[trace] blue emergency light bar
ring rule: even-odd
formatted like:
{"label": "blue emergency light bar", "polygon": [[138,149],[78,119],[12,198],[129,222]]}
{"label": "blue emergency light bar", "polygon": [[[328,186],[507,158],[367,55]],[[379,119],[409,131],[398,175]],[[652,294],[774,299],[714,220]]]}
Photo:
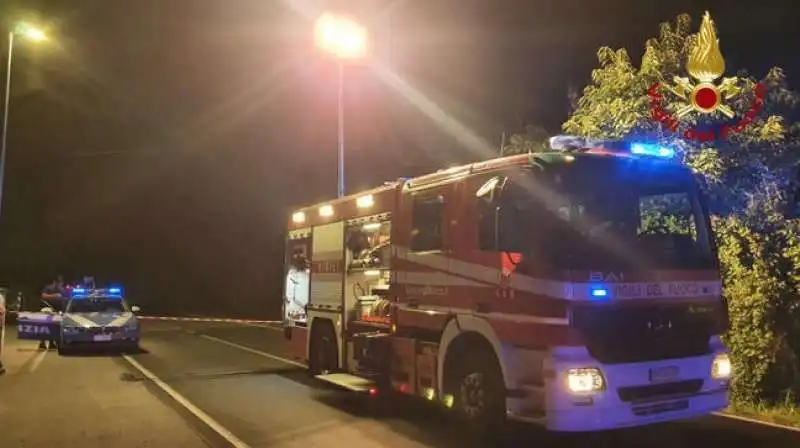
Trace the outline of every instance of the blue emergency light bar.
{"label": "blue emergency light bar", "polygon": [[665,147],[660,145],[643,143],[631,143],[629,147],[631,154],[654,156],[665,158],[671,158],[675,156],[675,150],[671,148]]}
{"label": "blue emergency light bar", "polygon": [[72,298],[91,297],[122,297],[122,288],[118,287],[112,287],[110,288],[98,289],[76,288],[72,289],[71,294]]}
{"label": "blue emergency light bar", "polygon": [[555,151],[574,152],[593,152],[614,153],[624,155],[632,155],[654,157],[665,159],[671,159],[675,157],[676,151],[672,148],[662,145],[651,143],[622,140],[618,140],[596,139],[584,137],[567,135],[558,135],[550,138],[549,143],[551,149]]}

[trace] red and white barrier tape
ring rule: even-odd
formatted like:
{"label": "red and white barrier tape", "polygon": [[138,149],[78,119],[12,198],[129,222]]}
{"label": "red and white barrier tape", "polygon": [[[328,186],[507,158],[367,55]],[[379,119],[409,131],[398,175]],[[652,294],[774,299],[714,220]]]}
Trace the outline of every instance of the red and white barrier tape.
{"label": "red and white barrier tape", "polygon": [[[280,324],[283,322],[276,320],[262,320],[246,319],[224,318],[191,317],[155,316],[138,316],[139,319],[148,320],[177,321],[209,322],[239,323],[246,324],[254,324],[271,325]],[[19,312],[9,310],[8,315],[15,315]]]}
{"label": "red and white barrier tape", "polygon": [[193,317],[179,317],[157,316],[139,316],[138,319],[149,320],[176,321],[205,322],[216,322],[233,323],[256,324],[280,324],[282,321],[268,320],[236,319],[232,318],[215,318]]}

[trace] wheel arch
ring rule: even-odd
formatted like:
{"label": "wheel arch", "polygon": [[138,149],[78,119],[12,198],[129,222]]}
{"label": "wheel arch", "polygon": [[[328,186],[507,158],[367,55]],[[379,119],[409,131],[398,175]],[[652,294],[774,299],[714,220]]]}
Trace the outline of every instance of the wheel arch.
{"label": "wheel arch", "polygon": [[320,332],[329,331],[333,333],[333,339],[336,344],[336,350],[338,354],[338,362],[340,367],[342,366],[341,351],[342,351],[341,342],[336,324],[332,318],[328,316],[310,316],[308,323],[308,335],[306,343],[306,352],[307,362],[310,363],[315,340],[317,336]]}
{"label": "wheel arch", "polygon": [[484,344],[485,348],[493,353],[498,362],[504,383],[508,388],[514,382],[507,364],[502,345],[494,330],[486,319],[474,316],[461,315],[453,317],[446,326],[440,341],[437,371],[441,373],[437,377],[437,390],[441,400],[444,388],[444,377],[448,374],[447,369],[451,367],[452,360],[451,356],[457,353],[464,346],[470,346],[475,343]]}

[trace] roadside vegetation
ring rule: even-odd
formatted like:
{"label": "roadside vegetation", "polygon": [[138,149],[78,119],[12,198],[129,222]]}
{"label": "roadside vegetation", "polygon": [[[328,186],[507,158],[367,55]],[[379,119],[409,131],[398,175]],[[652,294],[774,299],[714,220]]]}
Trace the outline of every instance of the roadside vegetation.
{"label": "roadside vegetation", "polygon": [[[682,157],[701,177],[710,202],[724,280],[723,292],[730,312],[730,330],[724,339],[731,351],[735,375],[730,412],[780,423],[800,426],[800,240],[800,196],[800,122],[796,121],[800,96],[790,88],[783,71],[776,66],[760,79],[744,71],[723,76],[738,76],[743,90],[728,103],[739,118],[745,116],[757,99],[754,93],[757,82],[764,88],[763,105],[747,127],[724,138],[701,142],[666,129],[653,118],[651,98],[647,91],[656,83],[674,84],[674,76],[686,76],[686,60],[698,39],[695,33],[699,24],[683,13],[675,21],[661,25],[657,36],[646,42],[640,64],[634,64],[625,49],[600,48],[598,52],[599,66],[591,73],[591,82],[576,99],[572,114],[562,127],[565,133],[594,137],[617,138],[627,136],[640,136],[679,148]],[[535,151],[544,145],[539,128],[531,127],[524,134],[513,136],[505,153]],[[684,125],[696,129],[709,125],[696,118]],[[665,111],[674,114],[678,105],[665,104]],[[721,42],[724,56],[724,35]]]}

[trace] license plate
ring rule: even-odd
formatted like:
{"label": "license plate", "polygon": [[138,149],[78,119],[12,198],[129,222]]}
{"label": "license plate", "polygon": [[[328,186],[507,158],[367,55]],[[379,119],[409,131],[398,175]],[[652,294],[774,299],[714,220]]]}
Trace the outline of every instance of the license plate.
{"label": "license plate", "polygon": [[666,382],[675,380],[679,378],[679,368],[676,366],[670,366],[666,367],[656,368],[650,370],[650,382]]}
{"label": "license plate", "polygon": [[112,335],[95,335],[92,339],[96,342],[104,342],[111,341],[112,339]]}

